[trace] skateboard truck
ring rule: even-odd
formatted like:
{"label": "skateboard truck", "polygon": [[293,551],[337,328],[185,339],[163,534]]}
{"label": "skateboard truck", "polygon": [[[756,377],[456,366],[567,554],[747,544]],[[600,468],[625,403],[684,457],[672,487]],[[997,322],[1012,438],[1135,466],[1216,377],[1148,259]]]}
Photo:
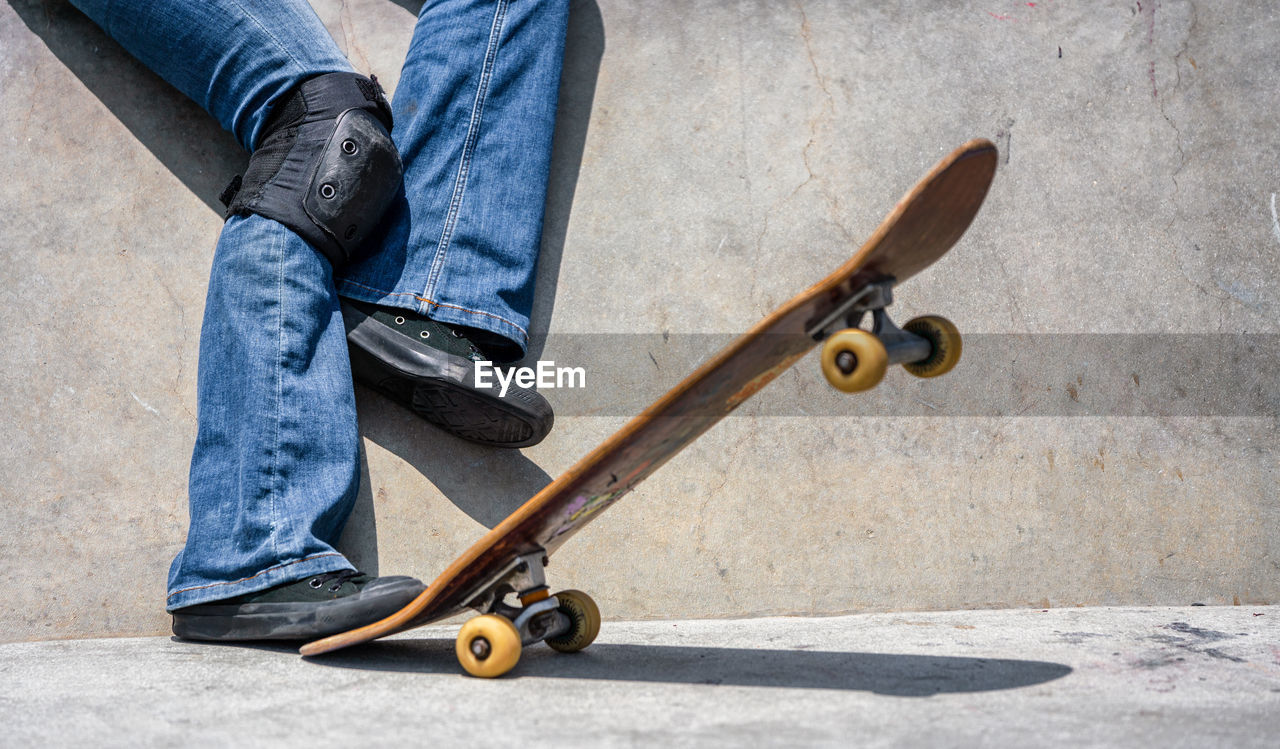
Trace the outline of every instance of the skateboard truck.
{"label": "skateboard truck", "polygon": [[[865,286],[815,323],[806,327],[805,333],[818,341],[825,341],[822,350],[822,368],[827,379],[835,388],[848,392],[867,390],[879,383],[890,364],[902,364],[909,373],[921,377],[933,377],[946,373],[958,362],[962,350],[959,331],[945,318],[934,316],[916,317],[900,329],[885,310],[893,301],[892,289],[896,279],[887,277]],[[868,331],[859,327],[869,312],[872,317],[872,329]]]}
{"label": "skateboard truck", "polygon": [[[513,557],[484,582],[462,605],[477,610],[481,615],[466,621],[458,635],[455,652],[462,666],[472,675],[488,677],[500,675],[510,670],[519,659],[523,646],[543,641],[559,652],[576,652],[588,646],[599,632],[600,620],[599,610],[589,596],[577,590],[562,591],[553,596],[549,594],[544,572],[550,558],[545,549],[538,548]],[[507,602],[506,598],[514,593],[520,600],[519,607]]]}
{"label": "skateboard truck", "polygon": [[[524,645],[544,640],[567,632],[571,626],[569,618],[558,611],[559,603],[555,597],[549,595],[545,577],[545,566],[549,560],[544,549],[539,549],[514,558],[479,589],[478,593],[464,604],[482,614],[498,614],[512,621]],[[507,596],[514,593],[520,598],[521,606],[506,603]]]}

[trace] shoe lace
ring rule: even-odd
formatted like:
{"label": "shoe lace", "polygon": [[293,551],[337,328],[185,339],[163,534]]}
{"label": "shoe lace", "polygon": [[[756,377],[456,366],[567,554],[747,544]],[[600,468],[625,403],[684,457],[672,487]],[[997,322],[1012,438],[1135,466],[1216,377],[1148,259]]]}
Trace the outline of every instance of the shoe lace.
{"label": "shoe lace", "polygon": [[327,583],[331,583],[329,590],[331,592],[337,592],[343,584],[357,577],[361,577],[363,573],[350,569],[324,573],[313,578],[309,581],[309,585],[313,588],[319,589]]}

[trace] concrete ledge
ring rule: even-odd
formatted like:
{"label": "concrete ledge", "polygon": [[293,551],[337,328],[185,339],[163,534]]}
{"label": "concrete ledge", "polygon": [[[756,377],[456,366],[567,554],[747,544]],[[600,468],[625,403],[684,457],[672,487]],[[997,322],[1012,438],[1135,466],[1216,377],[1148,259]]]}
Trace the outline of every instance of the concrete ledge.
{"label": "concrete ledge", "polygon": [[159,638],[64,641],[0,645],[0,727],[10,745],[319,745],[460,744],[531,731],[532,745],[581,746],[782,746],[813,745],[1006,746],[1033,742],[1038,746],[1273,746],[1280,695],[1280,607],[1188,607],[1184,608],[1015,610],[736,620],[606,622],[598,642],[585,652],[567,657],[535,645],[509,677],[489,682],[462,676],[452,654],[454,627],[432,627],[323,659],[303,660],[290,648],[200,645]]}

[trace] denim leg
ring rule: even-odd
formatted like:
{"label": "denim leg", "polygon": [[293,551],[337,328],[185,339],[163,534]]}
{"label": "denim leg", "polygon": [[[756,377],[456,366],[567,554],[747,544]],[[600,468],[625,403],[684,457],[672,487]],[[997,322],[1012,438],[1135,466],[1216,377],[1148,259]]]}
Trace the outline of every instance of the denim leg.
{"label": "denim leg", "polygon": [[540,241],[569,0],[439,0],[423,5],[393,100],[395,125],[392,133],[405,163],[405,200],[398,201],[385,219],[386,237],[379,251],[342,271],[338,280],[339,293],[350,298],[410,309],[444,322],[474,327],[500,336],[522,351],[527,343],[536,262]]}
{"label": "denim leg", "polygon": [[203,107],[249,151],[255,146],[270,103],[304,78],[327,72],[352,72],[350,65],[306,0],[72,0],[73,4],[150,69]]}
{"label": "denim leg", "polygon": [[[201,335],[198,382],[198,428],[189,479],[190,524],[186,544],[171,566],[166,606],[169,610],[244,594],[319,573],[352,567],[333,547],[354,501],[359,477],[357,420],[345,336],[329,262],[284,225],[258,216],[232,217],[223,228],[214,259]],[[255,145],[271,103],[301,80],[322,73],[352,70],[306,0],[74,0],[76,5],[138,59],[206,109],[248,149]]]}
{"label": "denim leg", "polygon": [[358,487],[359,467],[356,411],[343,324],[329,262],[282,224],[254,215],[229,219],[217,243],[201,334],[198,376],[198,430],[189,479],[190,523],[186,546],[171,565],[167,606],[170,610],[260,590],[317,573],[352,567],[333,547],[352,506]]}

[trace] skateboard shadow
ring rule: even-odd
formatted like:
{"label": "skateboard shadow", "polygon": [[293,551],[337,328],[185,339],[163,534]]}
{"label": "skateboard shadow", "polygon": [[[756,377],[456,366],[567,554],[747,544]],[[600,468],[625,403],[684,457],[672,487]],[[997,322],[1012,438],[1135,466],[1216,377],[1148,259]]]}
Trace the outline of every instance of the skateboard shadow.
{"label": "skateboard shadow", "polygon": [[[880,653],[617,644],[597,643],[587,650],[573,655],[562,655],[542,646],[529,649],[508,678],[552,678],[766,687],[847,690],[902,697],[925,697],[938,694],[995,691],[1038,685],[1064,677],[1074,670],[1067,665],[1047,661]],[[454,639],[408,639],[372,642],[358,648],[307,659],[313,663],[330,667],[401,672],[456,674],[460,672],[454,653]]]}

